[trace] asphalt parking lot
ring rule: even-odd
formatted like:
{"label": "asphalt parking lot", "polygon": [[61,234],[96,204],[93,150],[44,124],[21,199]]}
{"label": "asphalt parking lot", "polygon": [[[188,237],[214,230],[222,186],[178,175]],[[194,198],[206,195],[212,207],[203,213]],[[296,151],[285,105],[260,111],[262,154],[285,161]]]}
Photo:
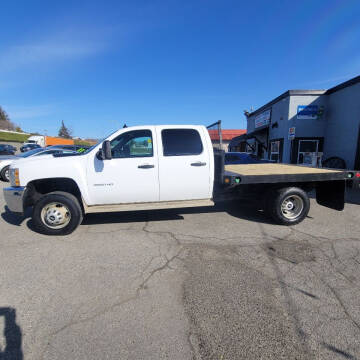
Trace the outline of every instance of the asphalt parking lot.
{"label": "asphalt parking lot", "polygon": [[354,194],[343,213],[319,207],[313,200],[309,217],[302,223],[293,227],[274,226],[255,206],[233,204],[209,208],[148,212],[88,215],[75,234],[63,237],[47,237],[33,232],[30,218],[18,218],[6,211],[2,194],[3,182],[0,197],[0,359],[204,359],[360,359],[360,196]]}

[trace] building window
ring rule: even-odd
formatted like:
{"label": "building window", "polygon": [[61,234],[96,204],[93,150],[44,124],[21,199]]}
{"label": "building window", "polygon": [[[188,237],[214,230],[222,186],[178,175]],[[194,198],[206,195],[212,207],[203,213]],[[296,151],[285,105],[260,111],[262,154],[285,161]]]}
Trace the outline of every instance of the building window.
{"label": "building window", "polygon": [[324,138],[307,138],[296,138],[292,140],[291,163],[296,164],[311,165],[314,161],[315,157],[321,157],[323,150]]}
{"label": "building window", "polygon": [[246,146],[246,152],[249,153],[253,153],[254,149],[248,144]]}
{"label": "building window", "polygon": [[275,162],[282,162],[283,144],[283,139],[279,139],[277,140],[272,140],[270,143],[270,148],[269,159]]}
{"label": "building window", "polygon": [[299,140],[298,159],[297,163],[300,164],[313,165],[314,161],[314,156],[317,156],[318,152],[319,142],[319,140]]}
{"label": "building window", "polygon": [[280,140],[271,142],[270,156],[270,160],[278,162],[280,161]]}

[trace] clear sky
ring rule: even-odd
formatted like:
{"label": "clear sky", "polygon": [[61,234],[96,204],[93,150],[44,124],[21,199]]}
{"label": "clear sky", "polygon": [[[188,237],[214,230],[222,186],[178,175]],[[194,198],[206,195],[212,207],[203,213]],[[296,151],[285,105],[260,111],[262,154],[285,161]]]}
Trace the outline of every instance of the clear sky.
{"label": "clear sky", "polygon": [[291,0],[205,1],[191,0],[135,1],[14,0],[1,3],[0,58],[0,104],[24,130],[56,135],[62,119],[73,130],[75,136],[101,138],[125,123],[129,125],[177,123],[207,124],[222,118],[224,128],[246,128],[243,109],[257,108],[288,89],[319,89],[328,88],[360,74],[360,1],[356,0]]}

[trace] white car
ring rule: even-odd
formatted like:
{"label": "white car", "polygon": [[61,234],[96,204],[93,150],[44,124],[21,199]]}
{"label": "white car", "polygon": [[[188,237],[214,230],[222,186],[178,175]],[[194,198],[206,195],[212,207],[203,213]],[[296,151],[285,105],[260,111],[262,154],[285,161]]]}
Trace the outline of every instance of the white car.
{"label": "white car", "polygon": [[34,149],[19,155],[6,155],[0,156],[0,180],[5,182],[9,182],[9,169],[11,164],[16,161],[26,158],[36,156],[44,155],[48,155],[62,153],[77,153],[71,150],[61,149],[54,147],[49,147],[47,148],[40,148]]}

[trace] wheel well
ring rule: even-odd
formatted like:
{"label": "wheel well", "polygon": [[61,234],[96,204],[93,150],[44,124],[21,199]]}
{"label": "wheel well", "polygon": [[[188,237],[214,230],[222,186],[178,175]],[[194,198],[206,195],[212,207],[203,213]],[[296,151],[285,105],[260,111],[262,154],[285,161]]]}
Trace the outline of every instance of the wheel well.
{"label": "wheel well", "polygon": [[308,193],[309,192],[310,192],[316,188],[316,182],[302,182],[298,183],[295,182],[291,183],[280,183],[270,184],[266,186],[263,188],[266,192],[270,190],[271,191],[273,191],[289,187],[294,187],[299,188],[303,190]]}
{"label": "wheel well", "polygon": [[51,192],[58,191],[62,191],[73,194],[77,198],[81,207],[82,205],[83,207],[81,193],[79,188],[77,184],[73,179],[67,178],[51,178],[49,179],[43,179],[35,180],[31,182],[27,185],[27,190],[25,196],[24,203],[24,207],[31,206],[43,195]]}

